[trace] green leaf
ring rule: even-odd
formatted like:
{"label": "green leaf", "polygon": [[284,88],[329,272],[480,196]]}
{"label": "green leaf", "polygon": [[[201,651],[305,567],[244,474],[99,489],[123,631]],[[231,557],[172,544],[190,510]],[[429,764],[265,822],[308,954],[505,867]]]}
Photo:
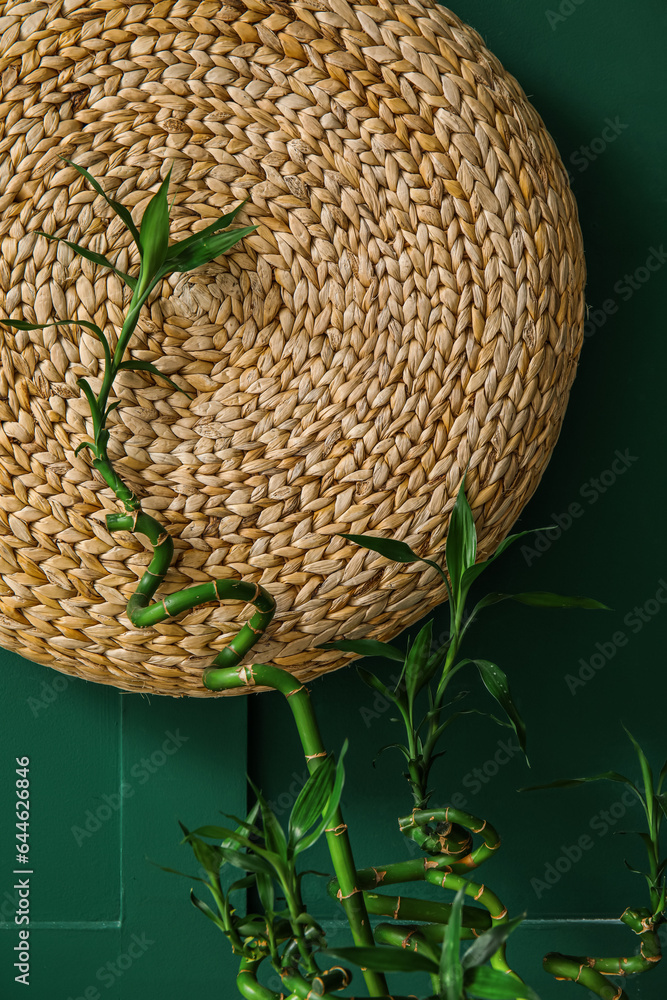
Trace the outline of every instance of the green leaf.
{"label": "green leaf", "polygon": [[218,232],[219,230],[227,228],[234,220],[237,215],[248,201],[247,197],[246,199],[230,212],[220,217],[214,222],[191,236],[179,242],[170,245],[165,259],[165,265],[169,263],[191,251],[194,246],[199,242],[208,238]]}
{"label": "green leaf", "polygon": [[463,970],[460,959],[460,948],[462,909],[465,889],[461,888],[457,892],[452,904],[451,913],[445,929],[439,965],[440,992],[444,995],[444,1000],[461,1000],[463,993]]}
{"label": "green leaf", "polygon": [[528,763],[526,752],[526,731],[525,726],[512,700],[506,675],[497,665],[485,660],[479,660],[475,659],[474,662],[478,669],[483,682],[489,692],[504,709],[516,734],[521,748]]}
{"label": "green leaf", "polygon": [[477,536],[471,509],[465,495],[465,474],[464,474],[450,518],[446,543],[446,562],[451,582],[453,598],[457,607],[465,596],[462,592],[463,581],[465,572],[474,566],[477,548]]}
{"label": "green leaf", "polygon": [[348,742],[346,738],[343,745],[335,768],[334,783],[328,798],[322,810],[322,818],[319,824],[309,832],[305,832],[296,843],[294,850],[295,856],[303,852],[315,843],[325,831],[339,806],[345,779],[345,774],[343,761],[348,748]]}
{"label": "green leaf", "polygon": [[323,950],[323,954],[330,955],[345,962],[349,962],[374,971],[397,972],[437,972],[438,966],[431,958],[413,951],[387,946],[377,946],[373,947],[347,947]]}
{"label": "green leaf", "polygon": [[406,563],[417,561],[423,562],[435,569],[444,581],[449,595],[449,586],[446,573],[440,566],[431,560],[420,556],[416,553],[404,542],[397,540],[362,534],[363,535],[339,533],[339,537],[345,538],[363,547],[376,552],[395,562]]}
{"label": "green leaf", "polygon": [[[233,842],[245,847],[253,853],[271,860],[272,856],[271,852],[254,843],[240,832],[223,827],[202,827],[199,832],[212,829],[218,831],[217,835],[227,838],[230,843]],[[184,842],[190,842],[198,831],[194,831],[190,833],[185,832]],[[210,836],[210,834],[206,833],[202,835]],[[181,823],[182,828],[185,830]]]}
{"label": "green leaf", "polygon": [[341,640],[325,643],[317,646],[316,648],[323,649],[334,649],[346,652],[355,652],[363,656],[379,656],[403,663],[404,658],[404,654],[398,649],[390,644],[374,640],[358,639],[360,640]]}
{"label": "green leaf", "polygon": [[505,923],[492,927],[479,936],[465,953],[461,963],[464,970],[484,965],[501,946],[525,918],[525,914]]}
{"label": "green leaf", "polygon": [[158,865],[154,862],[149,862],[153,864],[161,870],[170,873],[176,874],[182,876],[191,880],[195,880],[201,882],[206,885],[206,880],[198,876],[191,875],[169,867]]}
{"label": "green leaf", "polygon": [[93,442],[88,441],[84,441],[77,446],[74,453],[76,457],[82,449],[86,447],[90,448],[95,454],[95,447]]}
{"label": "green leaf", "polygon": [[592,599],[583,597],[568,597],[545,592],[528,592],[519,594],[499,593],[491,593],[482,598],[473,609],[472,617],[484,608],[506,600],[512,600],[527,605],[546,608],[575,608],[611,610],[605,605]]}
{"label": "green leaf", "polygon": [[431,618],[422,628],[416,637],[405,659],[404,683],[407,696],[410,704],[419,692],[430,680],[437,669],[438,661],[437,657],[429,657],[432,640],[432,628],[433,622]]}
{"label": "green leaf", "polygon": [[[197,241],[182,251],[176,256],[169,256],[165,259],[160,271],[161,275],[173,272],[180,272],[192,270],[214,260],[229,250],[242,239],[253,232],[259,227],[253,225],[203,238],[198,237]],[[174,246],[180,247],[181,243]]]}
{"label": "green leaf", "polygon": [[102,416],[97,398],[94,394],[92,389],[88,382],[83,378],[78,378],[77,383],[83,391],[86,396],[90,407],[96,437],[102,428],[103,422]]}
{"label": "green leaf", "polygon": [[194,397],[181,388],[172,380],[151,363],[146,361],[134,360],[129,360],[120,363],[117,370],[146,371],[158,376],[167,382],[171,387],[184,394],[191,399]]}
{"label": "green leaf", "polygon": [[200,865],[204,868],[207,873],[217,876],[219,872],[222,862],[222,858],[221,849],[208,844],[191,834],[189,840],[196,858]]}
{"label": "green leaf", "polygon": [[263,908],[268,916],[273,915],[275,904],[275,895],[273,879],[265,874],[258,873],[256,881],[258,895]]}
{"label": "green leaf", "polygon": [[571,597],[545,592],[529,592],[509,595],[512,600],[528,605],[547,608],[572,608],[593,609],[610,610],[607,606],[593,599],[577,596]]}
{"label": "green leaf", "polygon": [[269,862],[255,854],[232,850],[233,849],[221,847],[216,849],[220,854],[222,861],[231,865],[244,871],[273,876],[273,869]]}
{"label": "green leaf", "polygon": [[233,882],[227,891],[227,896],[236,891],[243,891],[257,884],[258,877],[265,877],[263,876],[257,876],[253,873]]}
{"label": "green leaf", "polygon": [[411,756],[407,747],[399,743],[390,743],[383,746],[379,749],[373,762],[373,766],[375,766],[375,760],[384,752],[389,749],[394,748],[398,749],[404,756],[408,763],[411,759]]}
{"label": "green leaf", "polygon": [[287,861],[287,840],[284,832],[275,814],[264,797],[261,791],[250,778],[247,779],[253,790],[259,803],[262,817],[265,842],[269,851],[276,854],[280,859]]}
{"label": "green leaf", "polygon": [[140,237],[139,232],[133,221],[130,213],[124,206],[108,197],[99,184],[90,174],[87,170],[66,157],[59,154],[60,158],[76,169],[79,173],[85,177],[97,193],[101,195],[109,205],[123,221],[132,234],[137,246],[140,246]]}
{"label": "green leaf", "polygon": [[335,777],[335,765],[332,757],[328,755],[313,774],[311,774],[299,794],[296,800],[290,816],[288,830],[290,847],[294,847],[299,840],[320,818],[333,789]]}
{"label": "green leaf", "polygon": [[116,268],[106,257],[102,255],[87,249],[78,244],[63,238],[48,234],[42,231],[36,231],[37,234],[51,240],[63,242],[69,247],[77,253],[90,261],[99,265],[110,269],[118,276],[124,280],[133,291],[136,287],[137,279]]}
{"label": "green leaf", "polygon": [[622,724],[625,731],[632,743],[640,763],[645,792],[645,809],[650,828],[654,816],[655,804],[655,795],[652,770],[648,760],[645,754],[635,738],[626,727]]}
{"label": "green leaf", "polygon": [[639,791],[632,781],[619,773],[614,771],[607,771],[592,776],[570,779],[560,779],[549,783],[521,788],[519,791],[529,791],[553,788],[563,788],[574,787],[591,782],[601,780],[609,780],[626,784],[632,789],[642,803],[644,802]]}
{"label": "green leaf", "polygon": [[190,892],[190,898],[192,903],[224,932],[225,932],[225,927],[221,918],[213,912],[213,910],[203,901],[197,898],[192,889]]}
{"label": "green leaf", "polygon": [[481,966],[467,971],[465,978],[465,987],[470,993],[481,1000],[539,1000],[539,998],[531,988],[519,982],[510,975],[485,966]]}
{"label": "green leaf", "polygon": [[167,192],[173,163],[156,194],[150,200],[145,210],[141,221],[140,236],[140,246],[142,254],[142,259],[140,276],[141,280],[140,284],[142,288],[161,270],[167,254],[169,239],[169,220],[167,198]]}
{"label": "green leaf", "polygon": [[406,563],[417,561],[421,559],[407,544],[401,541],[368,535],[362,535],[340,533],[339,537],[343,537],[364,548],[374,551],[395,562]]}
{"label": "green leaf", "polygon": [[104,415],[105,421],[109,414],[120,405],[121,400],[117,400],[108,406],[106,410]]}

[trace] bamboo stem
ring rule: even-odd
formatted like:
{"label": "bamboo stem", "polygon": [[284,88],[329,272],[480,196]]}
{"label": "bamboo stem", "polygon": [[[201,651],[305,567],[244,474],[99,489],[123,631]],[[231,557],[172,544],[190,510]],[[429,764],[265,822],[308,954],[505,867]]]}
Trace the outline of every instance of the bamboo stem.
{"label": "bamboo stem", "polygon": [[[212,690],[256,684],[275,688],[286,697],[299,733],[309,772],[314,773],[322,764],[327,755],[323,745],[307,688],[286,671],[267,664],[244,665],[239,667],[216,669],[216,665],[220,659],[220,655],[204,673],[204,684]],[[355,944],[361,946],[374,946],[374,940],[362,892],[355,884],[355,866],[347,829],[339,806],[331,821],[331,828],[326,831],[326,838],[339,886],[337,899],[341,902],[348,920]],[[363,974],[370,993],[387,996],[386,978],[380,973],[367,969]]]}
{"label": "bamboo stem", "polygon": [[661,920],[655,920],[647,908],[632,909],[627,908],[619,919],[639,936],[641,942],[639,953],[629,957],[593,958],[586,956],[570,956],[557,953],[549,953],[543,960],[544,969],[557,979],[573,981],[589,989],[604,1000],[629,1000],[622,987],[616,987],[605,980],[604,976],[624,976],[649,971],[657,966],[661,959],[661,947],[657,931]]}

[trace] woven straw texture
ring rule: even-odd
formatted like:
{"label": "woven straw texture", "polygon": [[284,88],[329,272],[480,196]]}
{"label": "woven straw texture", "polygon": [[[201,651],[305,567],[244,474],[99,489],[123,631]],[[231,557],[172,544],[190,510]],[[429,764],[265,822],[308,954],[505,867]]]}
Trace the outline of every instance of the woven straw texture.
{"label": "woven straw texture", "polygon": [[[121,372],[114,385],[120,404],[111,416],[109,454],[122,477],[175,538],[175,557],[160,595],[215,577],[241,577],[261,583],[277,600],[277,616],[251,655],[310,679],[348,663],[352,657],[313,648],[333,638],[391,638],[446,598],[434,570],[422,564],[396,565],[337,536],[341,533],[372,533],[403,540],[422,555],[442,561],[449,516],[464,469],[483,556],[491,555],[532,495],[556,442],[582,342],[584,261],[576,207],[555,145],[521,89],[469,26],[429,0],[354,2],[343,0],[124,3],[114,0],[0,3],[0,315],[40,323],[55,317],[94,320],[114,344],[131,294],[116,276],[35,233],[39,228],[118,259],[118,268],[136,275],[139,257],[126,228],[59,152],[85,167],[138,218],[173,161],[171,241],[186,237],[244,197],[250,199],[236,222],[260,227],[227,255],[193,273],[172,275],[155,289],[126,357],[151,361],[196,397],[191,401],[148,374]],[[206,605],[155,628],[136,630],[125,616],[126,604],[153,553],[137,535],[107,532],[104,517],[119,505],[76,445],[93,432],[89,409],[75,382],[83,374],[99,392],[103,361],[101,345],[80,326],[0,333],[2,369],[0,376],[0,644],[33,661],[122,689],[204,697],[201,672],[249,615],[239,604]]]}

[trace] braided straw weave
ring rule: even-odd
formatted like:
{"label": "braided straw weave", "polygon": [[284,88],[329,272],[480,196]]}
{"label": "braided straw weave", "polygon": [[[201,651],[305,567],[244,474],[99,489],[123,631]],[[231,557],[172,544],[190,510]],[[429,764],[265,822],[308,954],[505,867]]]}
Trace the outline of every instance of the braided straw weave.
{"label": "braided straw weave", "polygon": [[[227,255],[190,274],[173,274],[155,289],[127,355],[154,363],[195,396],[191,401],[151,375],[123,371],[114,384],[121,404],[111,417],[109,454],[121,476],[175,538],[175,557],[161,594],[220,576],[260,582],[277,600],[277,614],[251,658],[285,667],[305,680],[342,666],[351,656],[313,648],[333,638],[390,638],[445,599],[434,570],[420,563],[398,565],[336,536],[369,532],[404,540],[422,555],[442,561],[448,518],[464,471],[483,556],[491,555],[535,489],[557,439],[582,342],[584,262],[576,208],[559,155],[537,112],[473,30],[430,0],[334,0],[129,3],[112,0],[31,0],[0,4],[0,316],[45,323],[53,317],[94,320],[115,343],[131,293],[116,276],[35,233],[39,228],[116,258],[119,269],[137,274],[138,254],[125,227],[60,153],[85,167],[138,218],[173,161],[171,240],[182,239],[245,197],[251,198],[236,222],[260,227]],[[31,332],[1,330],[0,417],[0,644],[38,663],[127,690],[206,697],[201,672],[249,615],[237,602],[203,606],[155,628],[136,630],[125,616],[126,604],[153,553],[135,534],[107,532],[104,518],[118,503],[91,467],[89,454],[73,450],[93,430],[87,403],[75,383],[84,374],[99,392],[103,348],[84,328],[64,326]]]}

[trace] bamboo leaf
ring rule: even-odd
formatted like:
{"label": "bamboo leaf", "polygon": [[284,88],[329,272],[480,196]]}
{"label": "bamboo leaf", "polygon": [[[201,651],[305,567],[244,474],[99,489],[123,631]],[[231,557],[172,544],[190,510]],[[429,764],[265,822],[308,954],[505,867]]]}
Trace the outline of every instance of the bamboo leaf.
{"label": "bamboo leaf", "polygon": [[479,936],[463,956],[461,964],[464,970],[475,968],[485,964],[498,949],[502,946],[509,936],[520,924],[525,918],[525,914],[506,923],[492,927]]}
{"label": "bamboo leaf", "polygon": [[424,954],[389,946],[376,946],[374,947],[347,947],[323,950],[323,954],[330,955],[345,962],[349,962],[374,971],[395,972],[418,972],[422,971],[432,973],[437,972],[438,966],[433,960]]}
{"label": "bamboo leaf", "polygon": [[539,1000],[539,998],[529,986],[518,981],[508,974],[486,966],[481,966],[470,970],[466,973],[465,982],[466,989],[475,997],[485,1000]]}
{"label": "bamboo leaf", "polygon": [[229,250],[245,237],[255,231],[258,227],[253,225],[203,238],[198,237],[197,241],[173,257],[169,256],[165,259],[160,271],[162,275],[173,272],[189,271],[212,261]]}
{"label": "bamboo leaf", "polygon": [[452,904],[451,913],[445,929],[439,965],[440,992],[444,994],[444,1000],[461,1000],[463,993],[463,985],[464,973],[460,958],[460,949],[462,910],[465,889],[461,888],[456,894]]}
{"label": "bamboo leaf", "polygon": [[339,537],[345,538],[363,547],[376,552],[395,562],[406,563],[417,561],[423,562],[435,569],[444,581],[449,595],[449,586],[446,573],[438,564],[431,560],[418,555],[404,542],[397,540],[362,534],[363,535],[340,533]]}
{"label": "bamboo leaf", "polygon": [[296,843],[294,851],[295,856],[303,852],[315,843],[325,831],[339,806],[345,779],[344,758],[348,748],[348,742],[346,738],[342,747],[335,769],[333,786],[326,802],[322,809],[322,818],[318,825],[309,832],[305,832]]}
{"label": "bamboo leaf", "polygon": [[97,325],[91,322],[78,319],[56,319],[43,324],[34,324],[23,321],[8,319],[0,319],[0,324],[2,324],[24,330],[43,329],[53,326],[64,325],[72,325],[81,326],[91,330],[98,338],[104,341],[105,337],[103,333]]}
{"label": "bamboo leaf", "polygon": [[357,672],[361,680],[371,689],[377,691],[390,701],[398,706],[402,705],[401,696],[390,690],[380,679],[370,672],[361,667],[357,667]]}
{"label": "bamboo leaf", "polygon": [[191,880],[195,880],[201,882],[206,885],[207,884],[206,880],[198,876],[191,875],[169,867],[158,865],[154,862],[149,862],[153,864],[161,870],[166,872],[176,874],[182,876]]}
{"label": "bamboo leaf", "polygon": [[227,891],[227,895],[231,895],[232,892],[245,890],[255,885],[258,877],[254,874],[250,874],[232,883]]}
{"label": "bamboo leaf", "polygon": [[451,583],[454,600],[457,608],[463,596],[462,587],[465,572],[474,566],[477,548],[477,536],[471,509],[465,495],[465,474],[464,474],[450,518],[446,543],[446,561]]}
{"label": "bamboo leaf", "polygon": [[373,762],[373,766],[375,766],[375,760],[384,752],[389,749],[394,748],[398,749],[403,755],[408,762],[412,759],[408,749],[403,745],[399,743],[390,743],[383,746],[379,749]]}
{"label": "bamboo leaf", "polygon": [[570,779],[559,779],[548,783],[521,788],[519,791],[529,791],[553,788],[565,788],[576,787],[583,784],[600,780],[610,780],[628,785],[634,792],[643,804],[643,800],[639,791],[632,781],[619,773],[614,771],[607,771],[592,776]]}
{"label": "bamboo leaf", "polygon": [[232,850],[233,849],[221,847],[216,849],[220,853],[222,861],[242,870],[248,872],[259,873],[270,876],[273,876],[273,869],[269,862],[255,854]]}
{"label": "bamboo leaf", "polygon": [[655,807],[655,795],[652,770],[648,760],[645,754],[637,741],[624,724],[623,727],[625,731],[632,743],[640,763],[645,792],[645,809],[650,828],[653,820]]}
{"label": "bamboo leaf", "polygon": [[437,658],[429,656],[432,640],[432,620],[430,620],[422,628],[416,637],[405,659],[404,683],[407,696],[411,704],[419,692],[430,680],[435,672],[438,662]]}
{"label": "bamboo leaf", "polygon": [[[271,861],[274,859],[272,853],[259,845],[254,843],[247,837],[238,831],[234,831],[228,828],[222,827],[215,827],[218,835],[229,839],[230,842],[233,842],[245,847],[252,852]],[[197,831],[191,833],[187,833],[184,838],[184,842],[189,842],[192,837],[196,835]],[[199,830],[204,830],[211,829],[210,827],[204,827]],[[275,857],[279,859],[277,855]]]}
{"label": "bamboo leaf", "polygon": [[159,370],[156,366],[149,362],[137,360],[129,360],[120,363],[117,370],[147,371],[163,379],[173,388],[179,392],[181,392],[191,399],[194,397],[186,392],[171,379]]}
{"label": "bamboo leaf", "polygon": [[267,916],[273,915],[275,904],[275,893],[273,879],[266,874],[258,873],[256,880],[258,896]]}
{"label": "bamboo leaf", "polygon": [[335,777],[335,765],[332,757],[328,756],[314,773],[310,775],[297,798],[290,816],[288,829],[289,837],[289,844],[292,849],[299,840],[321,816],[333,788]]}
{"label": "bamboo leaf", "polygon": [[661,769],[659,774],[657,790],[658,793],[661,792],[664,781],[667,776],[667,759]]}
{"label": "bamboo leaf", "polygon": [[168,248],[169,236],[169,220],[167,198],[167,192],[173,163],[155,195],[150,200],[145,210],[141,221],[140,234],[140,245],[142,256],[141,270],[140,274],[142,287],[160,271],[164,263]]}
{"label": "bamboo leaf", "polygon": [[404,658],[404,654],[398,649],[390,644],[374,640],[358,639],[360,640],[339,640],[318,645],[316,648],[323,649],[334,649],[346,652],[355,652],[363,656],[381,656],[396,661],[403,662]]}
{"label": "bamboo leaf", "polygon": [[197,837],[191,835],[189,841],[192,847],[196,859],[206,872],[217,877],[222,863],[221,849],[208,844]]}
{"label": "bamboo leaf", "polygon": [[82,449],[86,447],[90,448],[95,454],[95,447],[93,442],[87,441],[83,441],[76,447],[74,453],[76,457]]}
{"label": "bamboo leaf", "polygon": [[190,894],[191,902],[206,916],[220,928],[225,933],[225,927],[221,918],[213,912],[213,910],[203,901],[197,898],[191,889]]}
{"label": "bamboo leaf", "polygon": [[234,209],[228,213],[220,217],[213,223],[200,230],[191,236],[181,241],[170,245],[165,260],[165,264],[170,263],[192,249],[195,244],[202,240],[209,238],[220,230],[228,227],[234,220],[237,215],[248,201],[247,198]]}
{"label": "bamboo leaf", "polygon": [[96,435],[103,425],[103,421],[97,398],[94,394],[92,389],[88,382],[83,378],[78,378],[77,383],[83,391],[88,401],[90,408]]}
{"label": "bamboo leaf", "polygon": [[417,561],[421,559],[407,544],[402,541],[362,534],[350,534],[340,533],[339,537],[343,537],[364,548],[374,551],[395,562],[406,563]]}
{"label": "bamboo leaf", "polygon": [[109,414],[120,405],[121,400],[117,400],[108,406],[105,413],[104,418],[105,416],[105,421]]}
{"label": "bamboo leaf", "polygon": [[485,660],[474,660],[484,684],[489,692],[498,702],[506,713],[515,732],[527,763],[529,763],[526,753],[526,731],[524,723],[515,706],[510,693],[507,677],[497,665]]}
{"label": "bamboo leaf", "polygon": [[275,854],[285,862],[287,859],[287,840],[284,832],[275,814],[264,797],[261,791],[248,776],[248,781],[257,797],[262,817],[265,842],[269,851]]}
{"label": "bamboo leaf", "polygon": [[97,193],[102,196],[109,205],[123,221],[132,234],[137,246],[140,246],[140,235],[132,219],[130,212],[121,204],[109,198],[96,180],[87,170],[66,157],[59,154],[60,158],[76,169],[79,173],[85,177]]}
{"label": "bamboo leaf", "polygon": [[137,279],[116,268],[104,255],[94,252],[78,244],[63,238],[48,234],[42,231],[36,231],[36,234],[44,237],[47,239],[63,242],[75,252],[92,262],[104,267],[111,269],[115,274],[124,280],[133,291],[136,287],[137,283]]}
{"label": "bamboo leaf", "polygon": [[610,610],[607,606],[593,599],[577,596],[571,597],[545,592],[529,592],[507,595],[514,601],[528,605],[547,608],[574,608],[591,609]]}

